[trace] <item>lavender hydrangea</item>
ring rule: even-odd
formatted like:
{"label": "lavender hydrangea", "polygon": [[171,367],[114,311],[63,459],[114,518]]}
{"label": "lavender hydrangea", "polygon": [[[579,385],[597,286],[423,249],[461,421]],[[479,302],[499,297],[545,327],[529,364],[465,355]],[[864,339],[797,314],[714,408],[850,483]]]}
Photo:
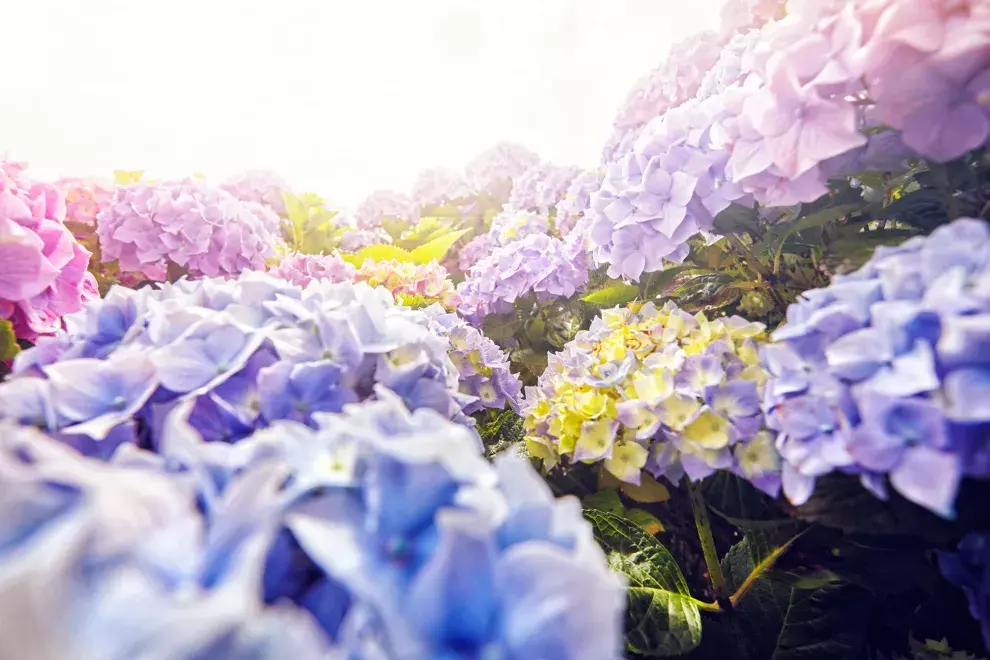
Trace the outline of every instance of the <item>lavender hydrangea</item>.
{"label": "lavender hydrangea", "polygon": [[420,207],[442,206],[449,203],[453,203],[470,198],[474,192],[464,177],[456,171],[444,168],[432,168],[422,172],[414,183],[412,188],[411,197],[414,203]]}
{"label": "lavender hydrangea", "polygon": [[493,341],[455,314],[446,312],[442,307],[435,305],[425,310],[431,321],[431,325],[437,333],[448,338],[450,342],[449,356],[457,369],[459,375],[461,392],[474,397],[476,401],[464,407],[464,412],[470,414],[487,408],[504,409],[507,405],[517,412],[523,385],[517,375],[511,373],[508,357]]}
{"label": "lavender hydrangea", "polygon": [[165,280],[168,263],[174,263],[193,276],[233,276],[247,269],[264,269],[266,259],[274,256],[276,247],[282,244],[279,217],[270,209],[253,202],[242,202],[226,191],[209,187],[201,181],[192,178],[179,181],[135,184],[116,188],[111,205],[98,215],[97,228],[104,262],[118,260],[121,270],[141,272],[151,280]]}
{"label": "lavender hydrangea", "polygon": [[987,364],[990,326],[990,228],[981,220],[961,219],[940,228],[926,238],[916,237],[895,248],[882,248],[861,269],[849,275],[836,276],[829,287],[807,291],[788,311],[786,324],[774,333],[775,344],[764,347],[763,361],[772,376],[764,403],[769,426],[778,431],[777,446],[784,460],[783,491],[797,505],[809,498],[817,478],[834,470],[859,475],[864,485],[880,497],[886,497],[887,483],[906,498],[950,518],[961,477],[990,477],[990,371]]}
{"label": "lavender hydrangea", "polygon": [[498,247],[488,256],[473,266],[466,279],[457,287],[464,304],[460,310],[474,320],[479,320],[488,314],[509,312],[516,300],[532,294],[539,300],[572,296],[587,283],[589,263],[587,257],[575,244],[544,234],[531,234],[522,239]]}
{"label": "lavender hydrangea", "polygon": [[0,385],[0,416],[45,429],[88,454],[106,456],[123,442],[157,448],[161,440],[160,422],[171,409],[185,401],[193,402],[193,425],[214,440],[233,441],[283,418],[311,424],[317,412],[339,411],[343,405],[372,397],[374,384],[382,383],[398,393],[411,408],[429,407],[458,422],[474,424],[462,411],[476,399],[459,392],[457,369],[448,356],[449,340],[433,331],[428,315],[396,305],[388,291],[362,284],[314,282],[304,289],[262,273],[250,272],[233,281],[211,279],[137,290],[113,288],[106,298],[67,320],[68,332],[20,354],[14,364],[13,377]]}
{"label": "lavender hydrangea", "polygon": [[497,246],[497,243],[490,232],[476,236],[469,241],[461,248],[457,254],[457,268],[462,272],[466,273],[476,264],[486,257],[490,255]]}
{"label": "lavender hydrangea", "polygon": [[468,164],[465,170],[468,181],[475,189],[489,192],[498,199],[502,199],[510,192],[513,179],[523,174],[526,170],[540,162],[538,155],[522,145],[503,141],[494,145],[480,154]]}
{"label": "lavender hydrangea", "polygon": [[6,588],[0,594],[0,655],[14,657],[77,657],[87,660],[130,657],[269,659],[460,657],[481,655],[616,660],[621,656],[624,588],[608,567],[575,498],[556,499],[525,460],[504,456],[493,467],[481,455],[477,437],[431,410],[408,411],[397,396],[380,387],[375,401],[347,407],[343,414],[321,415],[313,428],[283,420],[232,445],[216,444],[195,425],[195,402],[185,401],[168,415],[161,457],[123,445],[108,464],[93,461],[33,430],[0,424],[0,472],[6,485],[0,495],[4,510],[0,567]]}
{"label": "lavender hydrangea", "polygon": [[576,166],[560,166],[545,161],[532,166],[513,179],[513,186],[506,206],[512,208],[547,213],[551,212],[566,193],[569,185],[582,170]]}
{"label": "lavender hydrangea", "polygon": [[389,190],[376,190],[367,196],[357,207],[354,217],[356,227],[361,230],[371,230],[381,226],[383,221],[387,219],[402,221],[413,225],[418,221],[420,209],[409,196],[402,193]]}
{"label": "lavender hydrangea", "polygon": [[289,185],[279,176],[273,172],[261,171],[248,171],[232,177],[221,184],[221,188],[243,202],[251,202],[269,207],[280,216],[285,216],[286,210],[283,193],[292,191]]}
{"label": "lavender hydrangea", "polygon": [[592,194],[600,190],[604,177],[604,169],[586,170],[571,181],[563,197],[555,206],[554,223],[557,234],[565,237],[575,226],[589,208]]}

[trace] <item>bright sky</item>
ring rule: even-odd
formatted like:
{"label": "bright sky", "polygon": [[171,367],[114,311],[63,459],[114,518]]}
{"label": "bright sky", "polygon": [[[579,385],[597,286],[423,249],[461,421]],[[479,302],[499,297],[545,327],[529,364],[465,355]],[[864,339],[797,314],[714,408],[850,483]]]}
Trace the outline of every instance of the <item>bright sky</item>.
{"label": "bright sky", "polygon": [[375,188],[408,189],[420,170],[438,165],[460,168],[480,151],[502,138],[522,142],[555,163],[595,164],[616,109],[633,83],[660,61],[673,42],[717,24],[718,0],[0,0],[0,155],[27,161],[39,176],[108,174],[115,169],[143,169],[156,178],[203,172],[212,179],[248,169],[276,170],[297,189],[314,190],[341,204],[353,205]]}

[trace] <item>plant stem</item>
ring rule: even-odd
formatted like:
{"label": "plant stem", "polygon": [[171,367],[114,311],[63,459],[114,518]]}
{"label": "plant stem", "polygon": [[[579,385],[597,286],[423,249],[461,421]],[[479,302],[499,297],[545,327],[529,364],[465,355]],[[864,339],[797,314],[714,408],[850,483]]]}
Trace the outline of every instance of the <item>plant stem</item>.
{"label": "plant stem", "polygon": [[731,610],[732,604],[712,535],[711,526],[706,505],[698,484],[692,482],[685,476],[697,529],[709,575],[715,590],[716,600],[721,610]]}

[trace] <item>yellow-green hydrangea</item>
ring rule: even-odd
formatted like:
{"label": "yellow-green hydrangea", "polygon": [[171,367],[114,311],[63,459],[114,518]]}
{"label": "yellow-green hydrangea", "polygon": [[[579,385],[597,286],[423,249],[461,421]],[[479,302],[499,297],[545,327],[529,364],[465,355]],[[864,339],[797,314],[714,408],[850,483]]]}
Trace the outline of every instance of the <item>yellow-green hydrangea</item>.
{"label": "yellow-green hydrangea", "polygon": [[690,315],[669,301],[662,308],[650,303],[606,310],[560,352],[550,356],[548,367],[535,387],[527,387],[523,409],[526,419],[528,450],[550,470],[561,463],[603,463],[605,469],[623,482],[639,484],[642,469],[676,483],[685,475],[694,481],[720,470],[730,470],[774,496],[780,488],[779,463],[771,434],[765,430],[761,404],[763,386],[767,376],[760,363],[757,341],[764,336],[765,327],[738,316],[709,319],[702,314]]}

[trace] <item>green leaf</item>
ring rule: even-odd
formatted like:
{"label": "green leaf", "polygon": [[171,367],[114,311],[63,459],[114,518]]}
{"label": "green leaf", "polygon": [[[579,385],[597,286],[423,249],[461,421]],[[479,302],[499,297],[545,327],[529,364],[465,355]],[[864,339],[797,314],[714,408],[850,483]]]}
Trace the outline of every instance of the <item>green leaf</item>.
{"label": "green leaf", "polygon": [[771,660],[856,660],[865,657],[868,625],[873,604],[868,594],[856,586],[844,583],[831,583],[816,589],[795,589],[791,591],[782,627]]}
{"label": "green leaf", "polygon": [[673,558],[663,545],[637,524],[610,513],[591,510],[584,513],[592,523],[596,539],[606,553],[611,568],[627,577],[626,645],[629,651],[648,657],[665,657],[682,655],[697,647],[701,639],[701,617],[696,601],[691,597],[684,577]]}
{"label": "green leaf", "polygon": [[[788,608],[791,590],[788,585],[770,580],[765,575],[758,578],[735,608],[736,616],[740,631],[746,637],[749,655],[754,658],[770,658],[775,650]],[[749,538],[744,538],[741,542],[731,547],[721,563],[726,580],[730,590],[734,593],[753,572],[758,562],[754,560],[754,551]]]}
{"label": "green leaf", "polygon": [[819,228],[825,225],[836,221],[862,208],[862,204],[841,204],[843,205],[830,206],[816,212],[800,217],[793,221],[776,225],[753,250],[754,254],[759,254],[764,250],[776,248],[780,242],[785,241],[790,235],[815,228]]}
{"label": "green leaf", "polygon": [[680,274],[690,269],[690,266],[676,266],[666,268],[662,271],[650,273],[644,275],[643,289],[645,293],[644,297],[647,299],[655,298],[661,294]]}
{"label": "green leaf", "polygon": [[0,319],[0,361],[9,361],[14,359],[21,350],[14,332],[13,327],[10,321],[4,319]]}
{"label": "green leaf", "polygon": [[644,509],[633,508],[625,510],[623,517],[635,523],[644,529],[652,536],[664,531],[664,527],[661,521],[655,516]]}
{"label": "green leaf", "polygon": [[502,314],[498,315],[490,315],[486,316],[483,322],[483,332],[485,336],[497,342],[505,341],[513,337],[524,326],[525,322],[521,319],[517,318],[514,314]]}
{"label": "green leaf", "polygon": [[639,295],[640,289],[636,285],[620,283],[601,289],[581,298],[582,301],[604,307],[613,307],[625,304],[633,300]]}
{"label": "green leaf", "polygon": [[441,262],[451,247],[465,234],[470,230],[464,230],[452,231],[442,235],[418,247],[411,251],[411,260],[417,263],[424,264],[433,261]]}
{"label": "green leaf", "polygon": [[733,203],[714,217],[714,228],[723,235],[742,233],[753,233],[758,230],[760,219],[758,211],[752,207]]}
{"label": "green leaf", "polygon": [[711,477],[704,480],[701,485],[701,490],[709,507],[718,515],[738,527],[748,530],[758,528],[772,528],[791,523],[791,519],[776,501],[766,495],[741,478],[725,471],[720,471]]}
{"label": "green leaf", "polygon": [[596,492],[586,496],[582,500],[582,504],[585,509],[601,511],[624,517],[625,507],[622,502],[617,489],[610,487],[604,487]]}
{"label": "green leaf", "polygon": [[668,294],[670,298],[675,298],[680,306],[687,308],[690,312],[692,307],[703,308],[713,299],[724,286],[732,282],[732,276],[726,273],[711,273],[693,276],[682,284]]}
{"label": "green leaf", "polygon": [[357,267],[361,267],[366,260],[377,262],[394,259],[400,262],[410,262],[414,261],[411,254],[407,251],[392,245],[384,244],[377,244],[364,247],[354,253],[342,255],[343,260]]}

